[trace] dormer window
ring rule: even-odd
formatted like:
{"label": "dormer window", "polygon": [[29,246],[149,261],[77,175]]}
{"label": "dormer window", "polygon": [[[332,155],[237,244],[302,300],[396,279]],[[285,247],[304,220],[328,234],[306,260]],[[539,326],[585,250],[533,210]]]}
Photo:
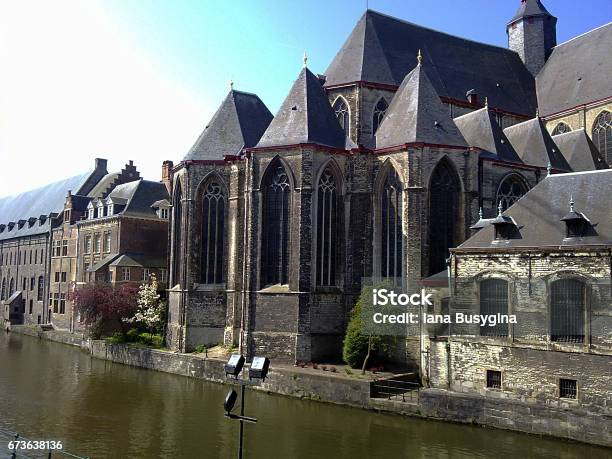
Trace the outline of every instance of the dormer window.
{"label": "dormer window", "polygon": [[107,216],[110,216],[114,215],[114,205],[112,203],[107,206]]}
{"label": "dormer window", "polygon": [[95,217],[95,209],[92,208],[88,210],[88,219],[93,220]]}
{"label": "dormer window", "polygon": [[159,211],[159,217],[162,219],[167,220],[169,217],[169,209],[167,208],[160,208]]}
{"label": "dormer window", "polygon": [[494,238],[494,242],[501,242],[506,241],[514,237],[516,233],[517,229],[517,225],[512,217],[502,215],[503,210],[503,206],[501,200],[498,209],[498,216],[490,222],[494,227],[495,234]]}
{"label": "dormer window", "polygon": [[566,226],[566,238],[578,238],[586,236],[588,230],[590,226],[590,222],[587,217],[583,214],[575,210],[574,206],[575,204],[572,197],[570,200],[570,209],[569,213],[564,216],[560,221],[565,222]]}
{"label": "dormer window", "polygon": [[18,221],[18,227],[19,229],[23,228],[24,224],[25,226],[26,221],[22,219]]}

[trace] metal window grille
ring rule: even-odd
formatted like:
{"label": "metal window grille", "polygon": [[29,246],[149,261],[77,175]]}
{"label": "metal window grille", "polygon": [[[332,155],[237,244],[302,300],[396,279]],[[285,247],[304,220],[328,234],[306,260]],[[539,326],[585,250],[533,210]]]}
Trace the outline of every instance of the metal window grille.
{"label": "metal window grille", "polygon": [[430,211],[429,232],[429,275],[435,274],[446,269],[446,259],[449,254],[449,248],[456,246],[456,229],[459,216],[461,190],[457,174],[445,160],[437,166],[432,175],[429,202]]}
{"label": "metal window grille", "polygon": [[[508,285],[507,281],[500,279],[488,279],[480,282],[480,314],[486,315],[495,314],[508,314]],[[482,336],[508,336],[508,323],[499,323],[494,326],[486,326],[480,327],[480,332]]]}
{"label": "metal window grille", "polygon": [[289,220],[290,186],[287,174],[282,165],[275,165],[266,179],[264,187],[264,204],[262,238],[262,280],[264,285],[288,284],[289,232]]}
{"label": "metal window grille", "polygon": [[398,278],[402,276],[402,240],[403,236],[402,225],[402,186],[398,176],[395,170],[391,168],[386,178],[382,191],[381,214],[381,237],[381,275],[385,278]]}
{"label": "metal window grille", "polygon": [[384,98],[380,98],[374,108],[373,117],[373,124],[372,133],[375,134],[379,127],[385,115],[388,108],[388,104]]}
{"label": "metal window grille", "polygon": [[339,122],[346,135],[349,136],[350,129],[349,128],[350,121],[349,120],[349,110],[348,106],[344,100],[340,96],[334,104],[333,108],[335,113],[335,115]]}
{"label": "metal window grille", "polygon": [[225,236],[225,212],[226,202],[222,187],[218,182],[214,181],[208,184],[203,197],[202,210],[202,236],[201,273],[201,282],[205,284],[217,284],[222,283],[224,279],[223,260]]}
{"label": "metal window grille", "polygon": [[336,268],[338,240],[338,207],[337,186],[334,176],[328,167],[323,173],[320,178],[318,186],[317,209],[317,270],[316,275],[317,285],[328,286],[335,285],[336,277]]}
{"label": "metal window grille", "polygon": [[559,379],[559,394],[561,398],[577,399],[577,381],[568,379]]}
{"label": "metal window grille", "polygon": [[584,282],[574,279],[561,279],[552,283],[551,288],[551,340],[557,342],[584,343],[584,329],[585,295],[586,290]]}
{"label": "metal window grille", "polygon": [[502,388],[502,378],[501,371],[489,370],[487,370],[486,375],[486,380],[487,388],[500,389]]}
{"label": "metal window grille", "polygon": [[526,194],[528,190],[524,183],[520,179],[515,176],[509,176],[503,180],[498,190],[496,202],[502,204],[502,210],[504,211],[510,207],[524,195]]}
{"label": "metal window grille", "polygon": [[555,126],[555,127],[552,132],[552,136],[553,136],[565,133],[572,131],[571,130],[570,126],[565,123],[561,122]]}
{"label": "metal window grille", "polygon": [[609,163],[612,161],[612,113],[608,111],[603,111],[596,119],[593,126],[592,135],[592,139],[597,146],[599,151]]}

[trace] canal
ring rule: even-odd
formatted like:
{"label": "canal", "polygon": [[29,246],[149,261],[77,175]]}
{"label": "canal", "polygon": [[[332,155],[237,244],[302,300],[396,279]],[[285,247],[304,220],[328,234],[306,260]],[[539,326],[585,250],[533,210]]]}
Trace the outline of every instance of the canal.
{"label": "canal", "polygon": [[[237,422],[224,418],[222,406],[227,387],[184,377],[139,369],[95,359],[77,348],[24,336],[1,332],[0,337],[0,429],[15,431],[31,439],[61,440],[68,451],[93,458],[235,458],[238,430]],[[247,394],[246,414],[259,418],[258,424],[245,426],[245,457],[258,458],[474,458],[546,458],[590,458],[609,457],[609,450],[578,444],[491,429],[419,420],[251,392]]]}

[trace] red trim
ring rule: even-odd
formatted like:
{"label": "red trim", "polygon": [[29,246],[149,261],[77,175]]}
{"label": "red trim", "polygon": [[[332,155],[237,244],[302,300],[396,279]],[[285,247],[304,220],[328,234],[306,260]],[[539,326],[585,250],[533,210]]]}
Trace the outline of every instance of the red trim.
{"label": "red trim", "polygon": [[473,151],[475,150],[471,148],[466,146],[458,146],[439,144],[435,144],[420,142],[416,142],[412,143],[407,143],[375,150],[372,152],[377,155],[378,155],[400,150],[412,148],[422,148],[426,147],[437,148],[442,148],[460,150]]}
{"label": "red trim", "polygon": [[354,152],[361,151],[361,148],[354,148],[350,150],[336,148],[322,145],[314,143],[297,143],[299,144],[282,145],[278,146],[259,147],[248,148],[244,150],[248,153],[252,153],[272,151],[285,150],[299,149],[308,148],[314,148],[318,150],[326,151],[330,153],[349,155]]}
{"label": "red trim", "polygon": [[554,113],[542,117],[548,121],[550,120],[548,118],[566,114],[580,108],[586,108],[592,105],[599,104],[605,102],[612,101],[612,95],[604,98],[583,104],[577,105],[573,107]]}

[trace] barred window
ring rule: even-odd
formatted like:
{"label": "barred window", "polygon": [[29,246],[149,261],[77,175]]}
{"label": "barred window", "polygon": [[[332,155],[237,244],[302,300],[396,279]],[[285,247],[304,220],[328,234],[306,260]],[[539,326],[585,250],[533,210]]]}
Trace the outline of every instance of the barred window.
{"label": "barred window", "polygon": [[[485,279],[480,284],[480,314],[484,315],[501,314],[508,314],[508,282],[501,279]],[[508,323],[500,323],[493,327],[487,325],[479,328],[482,336],[508,336]]]}
{"label": "barred window", "polygon": [[575,399],[577,398],[577,381],[569,379],[559,379],[559,394],[560,398],[564,398]]}
{"label": "barred window", "polygon": [[502,211],[506,210],[527,193],[528,190],[524,182],[517,175],[510,175],[502,181],[499,187],[497,195],[496,202],[502,204]]}
{"label": "barred window", "polygon": [[288,284],[289,248],[289,235],[290,226],[289,222],[290,187],[289,178],[283,166],[277,162],[271,166],[264,181],[263,190],[263,216],[262,239],[262,279],[263,285]]}
{"label": "barred window", "polygon": [[500,389],[502,388],[502,376],[501,371],[490,370],[486,370],[486,380],[487,388]]}
{"label": "barred window", "polygon": [[173,216],[172,224],[173,228],[174,247],[173,254],[173,263],[171,275],[174,286],[180,282],[180,261],[182,257],[182,190],[180,182],[177,180],[174,193]]}
{"label": "barred window", "polygon": [[350,130],[350,114],[348,106],[346,102],[342,97],[338,97],[334,103],[333,107],[335,115],[339,122],[346,135],[349,136]]}
{"label": "barred window", "polygon": [[429,214],[430,218],[429,239],[429,275],[435,274],[446,269],[446,258],[448,258],[450,248],[455,246],[458,238],[457,230],[460,213],[461,187],[456,173],[447,161],[442,161],[436,167],[431,178],[429,194]]}
{"label": "barred window", "polygon": [[385,115],[386,111],[388,107],[388,104],[384,98],[380,98],[374,108],[373,117],[373,127],[372,131],[374,135],[379,127]]}
{"label": "barred window", "polygon": [[600,152],[604,157],[608,163],[612,163],[612,113],[608,111],[603,111],[596,119],[593,126],[592,137]]}
{"label": "barred window", "polygon": [[223,259],[225,235],[225,204],[226,202],[222,187],[217,181],[212,181],[207,184],[203,197],[202,208],[202,229],[201,278],[200,282],[206,284],[219,284],[223,282],[224,278]]}
{"label": "barred window", "polygon": [[319,180],[317,192],[317,233],[316,279],[317,285],[328,286],[335,285],[336,277],[336,268],[339,224],[338,219],[338,189],[334,176],[329,167],[323,173]]}
{"label": "barred window", "polygon": [[552,136],[553,136],[565,133],[571,132],[571,129],[569,125],[563,122],[559,122],[555,127],[552,132]]}
{"label": "barred window", "polygon": [[38,280],[37,297],[37,301],[41,301],[43,300],[44,288],[44,278],[43,276],[39,276]]}
{"label": "barred window", "polygon": [[401,183],[395,169],[391,168],[388,173],[382,190],[381,209],[381,276],[384,278],[398,278],[402,276],[402,238],[403,234],[402,229],[402,203],[403,191]]}
{"label": "barred window", "polygon": [[551,283],[551,340],[557,342],[584,343],[584,320],[585,306],[586,286],[582,281],[574,279],[561,279]]}

